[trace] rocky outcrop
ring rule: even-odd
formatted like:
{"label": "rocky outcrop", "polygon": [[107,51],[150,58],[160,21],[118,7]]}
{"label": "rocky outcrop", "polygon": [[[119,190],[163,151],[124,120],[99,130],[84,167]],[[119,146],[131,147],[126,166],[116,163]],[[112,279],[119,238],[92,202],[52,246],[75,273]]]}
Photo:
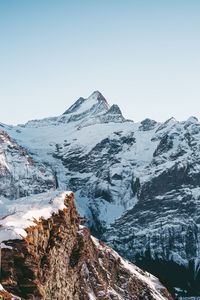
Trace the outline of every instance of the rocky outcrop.
{"label": "rocky outcrop", "polygon": [[[35,219],[33,226],[25,227],[26,236],[20,239],[3,240],[4,245],[2,249],[1,280],[2,285],[9,293],[17,295],[22,299],[27,299],[32,300],[41,299],[46,300],[50,299],[59,300],[89,300],[96,299],[100,300],[145,299],[153,299],[157,300],[172,299],[169,293],[159,282],[156,278],[124,260],[110,248],[103,243],[90,236],[89,230],[84,227],[80,226],[80,218],[76,210],[74,203],[74,198],[72,193],[68,193],[64,198],[64,208],[53,213],[51,217]],[[9,295],[1,299],[11,299]],[[6,228],[2,228],[6,233]]]}
{"label": "rocky outcrop", "polygon": [[0,285],[0,300],[21,300],[20,297],[14,295],[8,292],[3,288],[1,284]]}

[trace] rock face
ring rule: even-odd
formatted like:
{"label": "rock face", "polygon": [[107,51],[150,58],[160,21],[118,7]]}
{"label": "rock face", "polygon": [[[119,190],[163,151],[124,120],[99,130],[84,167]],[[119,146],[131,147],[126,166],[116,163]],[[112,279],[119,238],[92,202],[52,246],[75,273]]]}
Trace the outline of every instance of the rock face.
{"label": "rock face", "polygon": [[172,118],[163,123],[147,119],[139,123],[135,123],[124,118],[118,106],[114,105],[110,107],[104,97],[97,91],[87,98],[80,98],[63,114],[57,117],[31,121],[26,124],[13,127],[4,126],[4,130],[8,132],[19,144],[31,152],[35,161],[49,165],[57,176],[58,189],[70,189],[75,192],[78,210],[87,220],[87,224],[95,235],[106,240],[118,251],[126,257],[161,277],[172,288],[177,288],[178,293],[193,295],[200,295],[199,285],[200,277],[200,221],[199,214],[200,192],[200,124],[196,118],[192,117],[183,122],[179,122]]}
{"label": "rock face", "polygon": [[[34,219],[34,225],[25,228],[26,236],[18,240],[14,236],[9,240],[3,240],[4,245],[2,249],[1,278],[1,282],[3,286],[8,292],[16,295],[22,299],[36,300],[41,299],[46,300],[50,299],[61,300],[90,300],[94,299],[105,300],[153,299],[157,300],[172,299],[169,293],[159,282],[155,277],[124,260],[110,248],[103,243],[90,236],[89,230],[84,227],[80,226],[80,219],[74,204],[74,198],[72,193],[68,193],[63,199],[64,203],[64,208],[55,212],[47,219],[44,218]],[[1,299],[17,299],[8,295]],[[47,205],[41,208],[41,214],[44,214],[44,209],[47,209]],[[8,226],[6,221],[4,221],[4,226]],[[2,228],[6,233],[7,227]],[[2,233],[0,233],[0,237],[2,240]],[[5,215],[5,219],[10,217]],[[25,213],[24,218],[27,217]]]}
{"label": "rock face", "polygon": [[21,300],[20,297],[18,297],[8,292],[3,288],[1,284],[0,285],[0,300]]}
{"label": "rock face", "polygon": [[191,118],[187,121],[182,123],[176,123],[171,127],[159,126],[151,140],[158,140],[159,142],[155,150],[150,164],[142,175],[147,177],[145,179],[138,176],[138,184],[136,190],[138,201],[135,206],[118,219],[105,234],[105,238],[120,254],[125,256],[135,262],[139,265],[160,276],[168,286],[180,288],[185,291],[185,295],[200,295],[200,221],[199,217],[200,201],[200,162],[199,157],[200,141],[199,139],[200,125],[196,119]]}
{"label": "rock face", "polygon": [[0,196],[11,199],[16,199],[20,197],[26,196],[39,193],[56,188],[56,179],[53,174],[52,170],[43,164],[36,163],[26,150],[22,147],[17,144],[6,132],[0,130]]}

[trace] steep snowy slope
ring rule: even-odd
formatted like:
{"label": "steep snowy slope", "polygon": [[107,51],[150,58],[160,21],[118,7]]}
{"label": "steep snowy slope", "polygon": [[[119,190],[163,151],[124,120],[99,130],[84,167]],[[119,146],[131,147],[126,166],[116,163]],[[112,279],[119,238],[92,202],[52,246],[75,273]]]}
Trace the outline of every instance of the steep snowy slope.
{"label": "steep snowy slope", "polygon": [[[134,123],[124,119],[119,108],[115,105],[109,107],[104,97],[99,92],[95,92],[87,99],[78,100],[64,115],[48,119],[31,121],[24,125],[11,128],[7,128],[8,132],[22,145],[30,151],[36,161],[50,165],[53,169],[58,178],[59,189],[64,189],[69,188],[77,192],[78,199],[78,203],[83,211],[89,206],[89,214],[93,213],[93,204],[94,193],[101,193],[104,185],[107,186],[107,181],[105,172],[101,174],[99,166],[106,169],[112,163],[111,160],[114,156],[116,151],[119,152],[123,147],[127,148],[129,143],[132,144],[134,140],[132,134]],[[118,185],[118,181],[116,181],[116,188],[114,204],[116,206],[115,210],[117,216],[129,206],[130,192],[128,192],[126,199],[123,200],[124,191]],[[115,151],[113,147],[113,153],[105,153],[103,160],[99,151],[103,151],[104,145],[109,150],[111,138],[113,142],[118,144]],[[108,202],[102,199],[103,208],[107,209]],[[110,222],[109,211],[107,216],[105,213],[105,219]],[[96,185],[99,177],[99,182],[97,188]],[[84,188],[87,181],[87,189]],[[116,166],[121,168],[120,163]],[[77,187],[77,180],[80,182]],[[113,205],[110,203],[112,210]],[[99,197],[96,194],[95,198]],[[79,175],[77,178],[77,171]]]}
{"label": "steep snowy slope", "polygon": [[44,165],[36,163],[28,153],[25,149],[20,146],[14,141],[10,137],[8,134],[1,130],[0,131],[0,197],[5,197],[11,199],[15,199],[27,195],[40,193],[48,190],[56,188],[56,179],[51,169]]}
{"label": "steep snowy slope", "polygon": [[[165,282],[178,288],[185,289],[191,293],[199,294],[199,249],[200,245],[199,236],[200,166],[200,124],[196,118],[192,117],[184,122],[179,122],[172,118],[163,123],[158,123],[147,118],[139,124],[124,118],[118,106],[114,105],[110,107],[104,97],[98,92],[94,92],[88,99],[80,98],[62,116],[40,120],[31,121],[26,124],[13,127],[4,127],[6,131],[21,145],[30,151],[35,161],[47,164],[52,168],[57,177],[58,184],[60,189],[70,189],[76,192],[77,204],[80,213],[87,218],[87,223],[98,237],[104,236],[120,253],[142,265],[148,265],[149,270],[157,274],[161,274]],[[158,261],[171,266],[169,273],[165,267],[158,270]],[[176,282],[175,277],[181,279]]]}

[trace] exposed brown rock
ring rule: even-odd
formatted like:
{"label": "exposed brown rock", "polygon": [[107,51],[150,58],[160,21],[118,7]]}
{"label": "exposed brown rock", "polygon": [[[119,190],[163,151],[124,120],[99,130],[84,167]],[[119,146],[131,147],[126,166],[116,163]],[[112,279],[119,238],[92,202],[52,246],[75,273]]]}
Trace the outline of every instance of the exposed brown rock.
{"label": "exposed brown rock", "polygon": [[[4,242],[13,249],[5,248],[2,249],[2,271],[1,282],[4,288],[11,293],[19,296],[23,299],[36,300],[42,299],[45,300],[87,300],[96,299],[100,300],[145,299],[172,299],[167,290],[160,284],[157,290],[152,287],[148,284],[148,280],[153,281],[148,274],[130,264],[130,268],[127,262],[126,262],[110,248],[103,243],[96,240],[90,236],[88,229],[80,227],[80,219],[75,207],[74,202],[73,194],[68,194],[65,199],[65,209],[53,215],[48,220],[40,219],[40,221],[35,221],[35,225],[26,229],[27,233],[27,237],[21,240],[16,240]],[[12,299],[7,296],[1,299]],[[133,273],[131,268],[135,268]]]}
{"label": "exposed brown rock", "polygon": [[15,296],[8,292],[3,288],[1,284],[0,285],[0,300],[20,300],[20,298],[16,296]]}
{"label": "exposed brown rock", "polygon": [[0,300],[12,300],[12,295],[6,291],[2,290],[4,291],[0,291]]}

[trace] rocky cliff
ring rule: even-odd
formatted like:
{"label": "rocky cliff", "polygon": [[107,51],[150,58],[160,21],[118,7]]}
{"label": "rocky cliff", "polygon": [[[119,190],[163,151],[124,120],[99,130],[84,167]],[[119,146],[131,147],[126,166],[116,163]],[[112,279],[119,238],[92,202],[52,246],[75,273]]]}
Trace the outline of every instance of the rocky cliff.
{"label": "rocky cliff", "polygon": [[[103,243],[90,236],[89,230],[80,225],[80,218],[75,207],[73,194],[69,193],[60,195],[55,193],[51,194],[43,194],[39,196],[20,200],[18,204],[18,208],[15,207],[15,212],[11,214],[12,207],[7,206],[7,213],[1,221],[1,227],[0,236],[2,248],[1,253],[1,282],[5,290],[0,290],[0,299],[19,299],[27,299],[31,300],[35,299],[74,300],[91,300],[95,299],[104,300],[154,299],[157,300],[172,299],[169,293],[159,282],[155,277],[124,260],[110,248]],[[30,205],[33,206],[30,212]]]}
{"label": "rocky cliff", "polygon": [[21,300],[21,298],[12,294],[5,290],[1,284],[0,285],[0,300]]}

